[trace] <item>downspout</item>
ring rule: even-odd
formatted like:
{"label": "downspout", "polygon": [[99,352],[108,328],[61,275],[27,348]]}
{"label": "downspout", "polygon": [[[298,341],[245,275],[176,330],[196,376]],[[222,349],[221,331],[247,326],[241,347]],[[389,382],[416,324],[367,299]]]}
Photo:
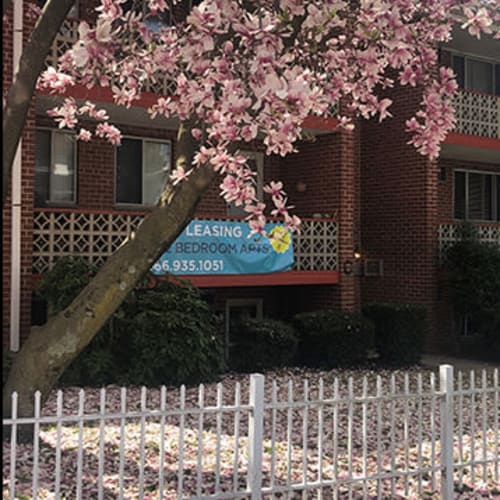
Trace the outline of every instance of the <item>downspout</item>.
{"label": "downspout", "polygon": [[[11,254],[10,285],[10,351],[18,352],[20,345],[20,305],[21,283],[21,179],[22,162],[21,159],[22,143],[22,139],[20,138],[12,168],[11,211]],[[13,5],[13,80],[15,79],[19,68],[18,68],[23,46],[23,0],[14,0]]]}

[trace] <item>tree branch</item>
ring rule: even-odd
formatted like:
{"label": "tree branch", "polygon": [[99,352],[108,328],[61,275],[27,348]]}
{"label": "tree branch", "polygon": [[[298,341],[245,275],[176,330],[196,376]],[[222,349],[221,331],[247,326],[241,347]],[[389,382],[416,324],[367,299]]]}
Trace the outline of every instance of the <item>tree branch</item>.
{"label": "tree branch", "polygon": [[[33,95],[37,79],[44,67],[46,58],[53,42],[66,16],[75,0],[48,0],[27,44],[23,47],[23,51],[19,63],[19,67],[8,93],[3,116],[3,192],[2,201],[4,205],[9,188],[13,161],[24,126],[32,95]],[[4,13],[9,1],[3,0]]]}
{"label": "tree branch", "polygon": [[[63,371],[88,344],[166,249],[170,246],[194,215],[197,204],[215,176],[215,172],[211,165],[205,165],[194,170],[187,180],[175,185],[169,181],[163,191],[160,201],[153,211],[143,221],[129,238],[105,263],[96,275],[67,308],[51,318],[42,327],[33,327],[28,338],[14,358],[8,380],[4,388],[4,415],[10,413],[10,394],[15,390],[19,395],[19,416],[33,415],[33,393],[40,389],[43,401]],[[176,165],[191,165],[197,145],[191,134],[191,123],[182,123],[179,129],[177,146],[178,154]]]}

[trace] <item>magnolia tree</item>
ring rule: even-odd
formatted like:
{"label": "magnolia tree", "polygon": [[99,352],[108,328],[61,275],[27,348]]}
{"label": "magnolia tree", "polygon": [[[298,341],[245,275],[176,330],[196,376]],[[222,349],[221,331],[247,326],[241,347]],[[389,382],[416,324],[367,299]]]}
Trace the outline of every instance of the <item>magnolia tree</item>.
{"label": "magnolia tree", "polygon": [[[422,106],[407,123],[408,139],[422,155],[437,158],[440,144],[455,124],[451,98],[457,87],[451,70],[437,67],[437,45],[449,41],[456,22],[475,36],[492,32],[499,15],[493,3],[476,0],[259,0],[205,0],[180,22],[161,27],[149,21],[158,14],[172,8],[172,2],[150,0],[148,13],[143,15],[143,9],[124,9],[124,0],[102,0],[94,26],[81,22],[78,42],[60,59],[58,68],[47,68],[38,82],[39,88],[71,96],[72,85],[110,87],[115,105],[129,107],[156,81],[171,81],[169,95],[160,95],[149,111],[152,119],[159,116],[179,120],[176,164],[155,208],[132,236],[112,255],[93,280],[65,311],[50,319],[46,325],[34,329],[16,357],[4,393],[4,408],[9,409],[8,393],[17,389],[21,399],[20,414],[32,413],[33,392],[39,390],[44,398],[67,365],[82,351],[141,278],[181,232],[193,214],[200,197],[217,175],[220,180],[220,193],[227,203],[243,206],[252,232],[265,236],[265,204],[257,198],[254,175],[240,152],[245,143],[259,141],[268,154],[288,155],[301,137],[303,120],[310,115],[337,117],[340,128],[352,129],[354,117],[384,119],[390,116],[391,102],[383,92],[395,85],[422,87]],[[62,128],[76,128],[78,140],[89,141],[94,135],[120,145],[120,130],[111,124],[105,111],[67,96],[60,106],[49,112]],[[300,219],[290,213],[282,183],[276,180],[264,187],[273,205],[267,213],[282,217],[288,231],[299,231]],[[94,122],[93,127],[82,128],[78,121]]]}

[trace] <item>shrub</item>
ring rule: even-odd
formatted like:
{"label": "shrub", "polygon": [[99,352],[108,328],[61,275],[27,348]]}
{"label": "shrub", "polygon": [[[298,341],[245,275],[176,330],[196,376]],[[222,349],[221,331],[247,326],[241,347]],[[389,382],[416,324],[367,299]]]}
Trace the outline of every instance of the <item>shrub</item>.
{"label": "shrub", "polygon": [[[102,385],[114,381],[116,375],[120,370],[120,360],[114,348],[117,342],[113,329],[113,320],[110,320],[98,333],[87,346],[65,371],[60,380],[61,385]],[[49,312],[52,315],[59,312],[69,306],[71,302],[90,281],[97,271],[96,267],[89,264],[87,260],[81,257],[65,257],[58,260],[52,269],[43,278],[37,291],[38,295],[47,301]]]}
{"label": "shrub", "polygon": [[246,372],[288,366],[294,361],[298,342],[296,333],[293,327],[285,322],[273,319],[247,319],[238,325],[238,331],[234,346],[230,354],[230,365],[232,369]]}
{"label": "shrub", "polygon": [[[59,382],[64,385],[92,385],[96,386],[113,383],[146,385],[192,383],[209,380],[223,369],[223,347],[215,317],[196,289],[188,284],[181,286],[161,280],[155,289],[144,288],[142,282],[120,307],[109,321],[65,371]],[[39,292],[40,296],[47,300],[52,313],[56,313],[68,306],[91,279],[96,270],[81,258],[59,259],[54,268],[43,279]]]}
{"label": "shrub", "polygon": [[477,336],[469,339],[464,339],[462,349],[466,349],[469,355],[493,360],[500,359],[500,247],[484,244],[471,237],[455,244],[448,252],[448,260],[449,282],[452,302],[458,315],[467,316],[477,332]]}
{"label": "shrub", "polygon": [[373,325],[359,314],[332,310],[324,310],[315,312],[298,314],[294,319],[294,324],[299,336],[298,357],[298,362],[309,367],[330,368],[341,366],[352,366],[364,362],[367,358],[369,349],[373,346]]}
{"label": "shrub", "polygon": [[130,370],[127,377],[129,383],[152,385],[163,384],[197,383],[211,380],[224,369],[223,339],[215,316],[196,288],[186,284],[182,286],[161,280],[155,288],[138,290],[135,294],[135,300],[129,302],[124,306],[125,314],[121,322],[124,326],[124,330],[121,334],[129,337],[131,342],[130,357]]}
{"label": "shrub", "polygon": [[372,304],[364,308],[363,313],[374,322],[375,330],[375,344],[381,363],[396,366],[403,366],[419,363],[422,354],[427,327],[427,310],[423,306],[407,304]]}
{"label": "shrub", "polygon": [[38,295],[47,301],[50,315],[65,309],[78,294],[90,281],[98,269],[88,263],[88,261],[81,257],[75,256],[76,257],[64,257],[56,261],[55,265],[49,272],[45,274],[41,281],[37,291]]}

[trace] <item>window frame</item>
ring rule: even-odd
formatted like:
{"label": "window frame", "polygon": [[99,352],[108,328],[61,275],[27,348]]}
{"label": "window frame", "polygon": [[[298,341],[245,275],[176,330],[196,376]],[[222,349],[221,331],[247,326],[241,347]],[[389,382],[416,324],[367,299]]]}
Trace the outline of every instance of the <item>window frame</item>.
{"label": "window frame", "polygon": [[36,162],[37,164],[36,155],[36,131],[48,131],[50,134],[50,160],[48,186],[48,190],[49,198],[51,195],[51,186],[50,179],[53,165],[54,151],[54,133],[65,134],[73,138],[73,159],[74,169],[73,192],[73,201],[54,201],[50,199],[44,201],[44,205],[42,206],[37,205],[35,201],[35,207],[39,208],[48,207],[75,207],[78,203],[78,161],[76,133],[71,131],[58,129],[56,128],[44,126],[35,126],[35,172],[34,189],[35,199],[36,201]]}
{"label": "window frame", "polygon": [[230,339],[230,311],[232,307],[245,306],[256,306],[256,320],[263,320],[263,297],[252,297],[250,298],[229,298],[225,300],[224,321],[224,348],[226,361],[229,359]]}
{"label": "window frame", "polygon": [[[464,60],[464,87],[459,87],[460,90],[464,90],[470,92],[475,92],[480,94],[496,96],[496,84],[497,86],[496,77],[496,66],[500,64],[500,60],[495,59],[464,52],[461,52],[453,50],[448,50],[451,54],[451,69],[453,69],[454,65],[453,57],[462,57]],[[470,60],[491,64],[492,68],[492,93],[486,93],[473,89],[467,88],[468,64],[466,63]]]}
{"label": "window frame", "polygon": [[[240,153],[248,159],[253,159],[256,161],[257,171],[257,176],[256,191],[257,197],[259,201],[263,201],[264,172],[264,152],[244,150]],[[233,203],[228,203],[230,204],[226,204],[226,215],[229,217],[244,217],[248,215],[247,213],[243,214],[231,214],[230,211],[231,208],[236,208],[240,209],[242,207],[235,207]]]}
{"label": "window frame", "polygon": [[[492,171],[476,170],[464,168],[455,168],[453,171],[452,207],[454,221],[464,221],[479,222],[487,224],[500,222],[500,213],[498,213],[498,199],[500,195],[497,178],[500,178],[500,173]],[[491,201],[492,219],[473,219],[469,217],[469,174],[476,174],[492,176]],[[456,175],[457,171],[465,174],[465,216],[463,219],[455,217],[455,204],[456,200],[455,195]]]}
{"label": "window frame", "polygon": [[[136,209],[141,208],[150,209],[154,207],[154,204],[146,204],[142,201],[140,204],[129,202],[118,202],[116,198],[117,196],[117,184],[118,162],[118,146],[114,146],[114,192],[113,194],[114,206],[121,209]],[[163,144],[168,144],[170,148],[170,173],[172,172],[173,160],[173,141],[169,139],[164,140],[162,139],[131,135],[123,135],[122,139],[140,140],[144,145],[144,142],[151,142]],[[142,194],[144,194],[144,147],[142,147],[141,158],[141,182]]]}

